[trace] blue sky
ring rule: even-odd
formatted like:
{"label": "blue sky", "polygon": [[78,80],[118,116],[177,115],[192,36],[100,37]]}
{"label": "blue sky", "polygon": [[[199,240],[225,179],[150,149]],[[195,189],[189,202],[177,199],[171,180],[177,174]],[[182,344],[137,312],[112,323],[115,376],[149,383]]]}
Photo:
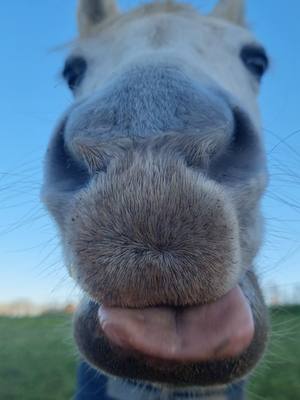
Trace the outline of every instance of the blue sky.
{"label": "blue sky", "polygon": [[[0,302],[20,298],[27,298],[37,301],[64,301],[75,296],[74,285],[66,274],[61,258],[56,231],[39,202],[39,190],[43,155],[52,129],[57,119],[72,100],[59,76],[65,52],[56,48],[74,37],[76,30],[74,19],[75,0],[29,0],[25,2],[4,2],[1,6],[0,46],[1,50],[1,62],[0,133],[1,137],[0,162]],[[300,5],[299,0],[289,0],[288,5],[272,0],[248,0],[248,20],[257,37],[265,44],[272,58],[272,67],[262,86],[260,101],[271,176],[271,183],[263,204],[264,213],[266,217],[266,239],[264,247],[256,263],[263,283],[267,287],[275,283],[287,288],[300,282],[300,172],[300,121],[299,116],[300,92],[300,27],[299,23]],[[204,10],[209,10],[216,1],[210,0],[192,2]],[[135,0],[119,2],[123,10],[138,3]]]}

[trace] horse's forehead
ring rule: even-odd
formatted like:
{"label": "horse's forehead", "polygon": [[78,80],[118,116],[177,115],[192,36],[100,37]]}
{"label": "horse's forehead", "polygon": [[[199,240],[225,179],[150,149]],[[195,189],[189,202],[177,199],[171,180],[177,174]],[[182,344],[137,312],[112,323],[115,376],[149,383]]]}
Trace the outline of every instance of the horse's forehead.
{"label": "horse's forehead", "polygon": [[[201,14],[194,8],[189,5],[176,4],[167,2],[168,3],[150,3],[130,12],[124,13],[116,16],[95,26],[91,36],[95,39],[108,35],[118,36],[134,27],[138,26],[146,32],[148,27],[155,27],[163,36],[169,32],[174,34],[174,28],[178,33],[183,31],[187,34],[196,30],[201,32],[202,38],[215,37],[221,37],[226,40],[227,36],[228,37],[237,41],[250,40],[254,40],[253,36],[249,30],[245,27],[237,26],[227,22],[224,20]],[[86,37],[83,42],[79,41],[80,44],[86,44]]]}
{"label": "horse's forehead", "polygon": [[83,54],[88,60],[92,60],[89,78],[82,87],[79,96],[87,96],[100,88],[106,81],[112,79],[113,73],[120,73],[127,66],[142,62],[143,66],[148,63],[153,64],[161,62],[180,64],[185,71],[207,83],[212,81],[232,95],[237,97],[253,115],[257,119],[256,86],[249,84],[249,79],[244,77],[246,73],[240,62],[239,53],[243,45],[256,42],[249,29],[234,25],[221,19],[203,15],[192,8],[182,6],[176,10],[155,8],[148,12],[142,12],[138,10],[122,14],[97,26],[90,36],[81,38],[74,44],[73,53]]}

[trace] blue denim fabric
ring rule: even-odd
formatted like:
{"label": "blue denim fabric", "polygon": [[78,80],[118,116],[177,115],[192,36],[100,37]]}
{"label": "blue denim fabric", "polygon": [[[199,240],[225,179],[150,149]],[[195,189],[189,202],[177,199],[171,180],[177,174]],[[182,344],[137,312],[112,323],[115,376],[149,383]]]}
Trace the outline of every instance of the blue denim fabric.
{"label": "blue denim fabric", "polygon": [[106,396],[108,378],[104,375],[93,369],[86,364],[87,363],[82,362],[79,366],[77,376],[77,391],[75,396],[75,400],[115,400]]}
{"label": "blue denim fabric", "polygon": [[[109,396],[108,393],[109,378],[93,369],[84,362],[79,365],[78,371],[77,384],[77,391],[75,396],[75,400],[119,400],[118,398]],[[244,399],[245,381],[229,386],[224,395],[224,400],[240,400]],[[134,386],[139,387],[134,382],[127,384],[131,386],[127,397],[125,392],[123,395],[125,399],[131,400],[132,396],[130,393],[131,390],[136,396],[137,392]],[[193,399],[199,399],[203,398],[208,399],[215,396],[217,393],[213,391],[204,395],[197,395],[197,397],[191,397]],[[174,395],[170,395],[169,400],[176,399],[187,399],[190,397],[182,393],[181,395],[174,393]],[[153,398],[158,399],[160,398],[157,388]],[[123,388],[126,389],[126,383]],[[143,393],[145,394],[145,389],[143,389]],[[114,384],[114,382],[110,382],[110,384]],[[152,389],[150,393],[154,393]]]}

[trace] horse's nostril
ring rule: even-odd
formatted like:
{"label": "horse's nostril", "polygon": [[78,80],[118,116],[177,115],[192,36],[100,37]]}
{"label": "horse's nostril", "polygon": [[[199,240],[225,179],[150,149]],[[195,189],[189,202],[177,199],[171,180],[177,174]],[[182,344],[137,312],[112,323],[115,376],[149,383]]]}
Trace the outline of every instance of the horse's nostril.
{"label": "horse's nostril", "polygon": [[201,169],[202,172],[207,171],[211,163],[215,161],[221,155],[227,152],[231,142],[234,130],[233,124],[229,123],[226,128],[221,128],[203,135],[185,135],[184,137],[176,136],[177,145],[176,143],[177,151],[183,158],[187,167]]}
{"label": "horse's nostril", "polygon": [[98,139],[94,139],[93,137],[77,137],[79,138],[74,138],[68,146],[73,156],[81,164],[88,170],[90,175],[101,172],[106,172],[112,162],[125,157],[129,154],[133,147],[131,138],[121,138],[109,141],[102,141]]}
{"label": "horse's nostril", "polygon": [[255,129],[252,123],[246,113],[239,108],[237,106],[234,110],[234,132],[233,139],[232,143],[235,148],[241,151],[244,150],[249,151],[249,149],[253,149],[257,143],[257,136],[255,132]]}
{"label": "horse's nostril", "polygon": [[83,141],[79,139],[74,139],[71,146],[72,152],[75,157],[78,161],[84,165],[84,166],[89,172],[92,175],[97,172],[106,172],[107,170],[110,159],[109,155],[104,152],[95,144],[90,140]]}
{"label": "horse's nostril", "polygon": [[192,140],[188,142],[187,146],[185,146],[184,151],[185,162],[188,167],[199,168],[203,170],[207,169],[211,160],[226,147],[226,138],[228,137],[221,134],[219,136],[211,137],[210,136],[198,138],[197,137]]}
{"label": "horse's nostril", "polygon": [[74,157],[67,145],[65,140],[64,133],[65,123],[63,122],[58,127],[49,145],[46,157],[46,163],[47,167],[45,171],[45,179],[50,193],[61,192],[71,192],[79,189],[84,186],[89,178],[87,169],[80,163]]}

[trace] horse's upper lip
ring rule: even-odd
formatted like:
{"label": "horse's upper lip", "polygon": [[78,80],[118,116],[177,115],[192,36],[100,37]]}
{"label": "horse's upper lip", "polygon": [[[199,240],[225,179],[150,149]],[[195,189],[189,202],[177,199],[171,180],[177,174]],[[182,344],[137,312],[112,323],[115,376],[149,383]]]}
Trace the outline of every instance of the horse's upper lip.
{"label": "horse's upper lip", "polygon": [[226,359],[235,357],[242,353],[250,344],[254,336],[254,323],[251,308],[241,289],[238,285],[221,298],[214,302],[209,304],[184,308],[180,310],[169,307],[157,307],[142,309],[111,308],[103,306],[99,308],[98,316],[101,328],[108,339],[114,344],[126,350],[136,352],[149,357],[186,363]]}

